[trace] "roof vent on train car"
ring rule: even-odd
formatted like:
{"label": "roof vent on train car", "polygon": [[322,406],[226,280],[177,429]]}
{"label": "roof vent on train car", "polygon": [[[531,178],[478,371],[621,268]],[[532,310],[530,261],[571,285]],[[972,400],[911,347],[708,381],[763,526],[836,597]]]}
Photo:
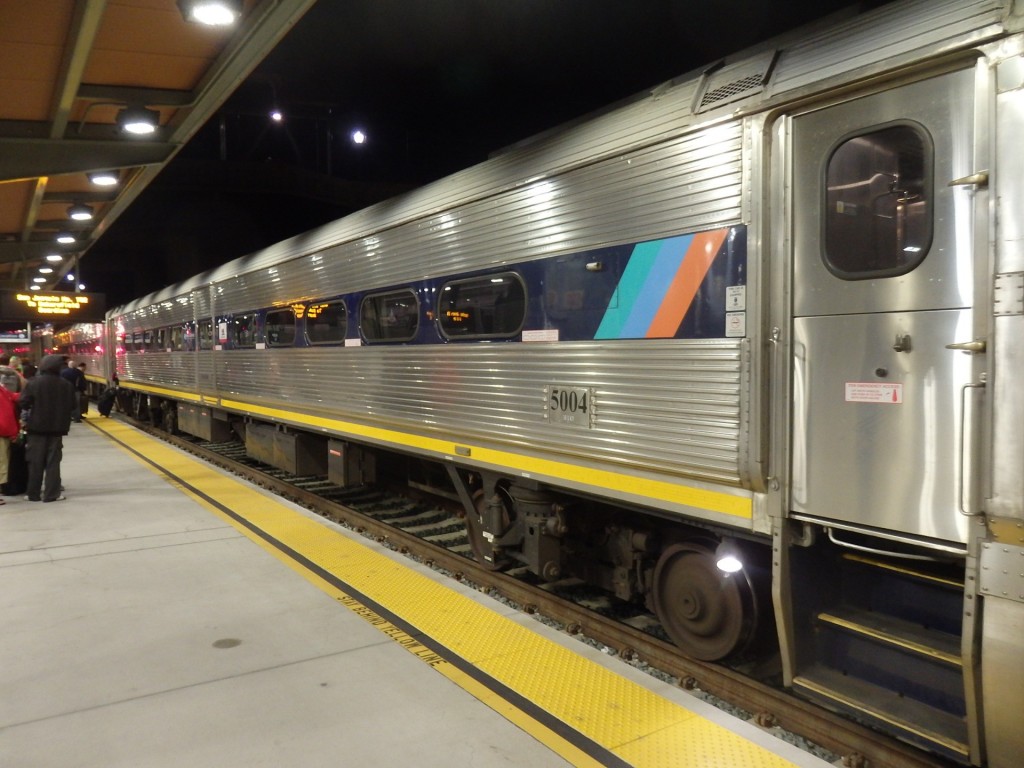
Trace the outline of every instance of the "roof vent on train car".
{"label": "roof vent on train car", "polygon": [[770,50],[739,62],[729,63],[722,62],[704,72],[694,98],[693,113],[697,114],[727,103],[736,101],[761,92],[769,80],[779,53],[777,50]]}

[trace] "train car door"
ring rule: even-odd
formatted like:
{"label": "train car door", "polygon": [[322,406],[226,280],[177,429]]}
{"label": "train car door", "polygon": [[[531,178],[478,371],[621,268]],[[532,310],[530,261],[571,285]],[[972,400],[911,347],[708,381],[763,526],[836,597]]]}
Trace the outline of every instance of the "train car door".
{"label": "train car door", "polygon": [[950,541],[966,541],[967,519],[960,510],[966,496],[962,403],[971,379],[972,356],[945,347],[974,339],[972,311],[975,268],[974,189],[948,183],[975,173],[975,74],[965,69],[795,116],[792,120],[793,371],[792,510],[808,517]]}

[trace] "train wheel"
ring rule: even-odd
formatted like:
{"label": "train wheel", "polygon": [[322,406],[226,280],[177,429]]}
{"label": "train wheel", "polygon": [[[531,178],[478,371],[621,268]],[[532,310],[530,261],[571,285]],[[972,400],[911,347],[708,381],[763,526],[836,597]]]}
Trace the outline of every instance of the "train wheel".
{"label": "train wheel", "polygon": [[663,552],[655,568],[653,582],[653,596],[654,608],[665,630],[676,644],[690,656],[705,661],[720,660],[742,649],[750,640],[756,627],[755,603],[750,582],[744,573],[725,574],[716,567],[713,545],[702,541],[673,544]]}

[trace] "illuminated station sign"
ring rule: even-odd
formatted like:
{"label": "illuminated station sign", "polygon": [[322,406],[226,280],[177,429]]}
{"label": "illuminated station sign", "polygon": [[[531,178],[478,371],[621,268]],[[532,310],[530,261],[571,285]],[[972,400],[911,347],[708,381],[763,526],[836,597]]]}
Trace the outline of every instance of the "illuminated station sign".
{"label": "illuminated station sign", "polygon": [[105,298],[104,294],[88,293],[12,291],[0,292],[0,320],[7,321],[25,320],[30,321],[69,321],[102,320],[105,309]]}

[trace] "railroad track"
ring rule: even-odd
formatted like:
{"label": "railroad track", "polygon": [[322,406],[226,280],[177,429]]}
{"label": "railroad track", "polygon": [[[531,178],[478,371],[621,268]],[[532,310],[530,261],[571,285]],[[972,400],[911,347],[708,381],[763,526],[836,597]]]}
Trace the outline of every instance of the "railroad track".
{"label": "railroad track", "polygon": [[319,514],[389,546],[515,604],[528,613],[539,614],[561,625],[569,634],[585,636],[626,660],[677,679],[682,688],[700,690],[748,713],[759,726],[790,732],[842,757],[841,764],[850,768],[951,768],[955,764],[927,754],[752,677],[753,670],[703,662],[684,657],[666,638],[653,615],[634,610],[623,610],[613,599],[595,596],[592,590],[579,590],[579,583],[571,580],[549,584],[537,584],[513,570],[498,573],[475,563],[461,516],[441,504],[427,503],[416,494],[402,495],[373,488],[342,489],[321,477],[297,477],[247,458],[244,443],[197,443],[133,420],[135,426]]}

